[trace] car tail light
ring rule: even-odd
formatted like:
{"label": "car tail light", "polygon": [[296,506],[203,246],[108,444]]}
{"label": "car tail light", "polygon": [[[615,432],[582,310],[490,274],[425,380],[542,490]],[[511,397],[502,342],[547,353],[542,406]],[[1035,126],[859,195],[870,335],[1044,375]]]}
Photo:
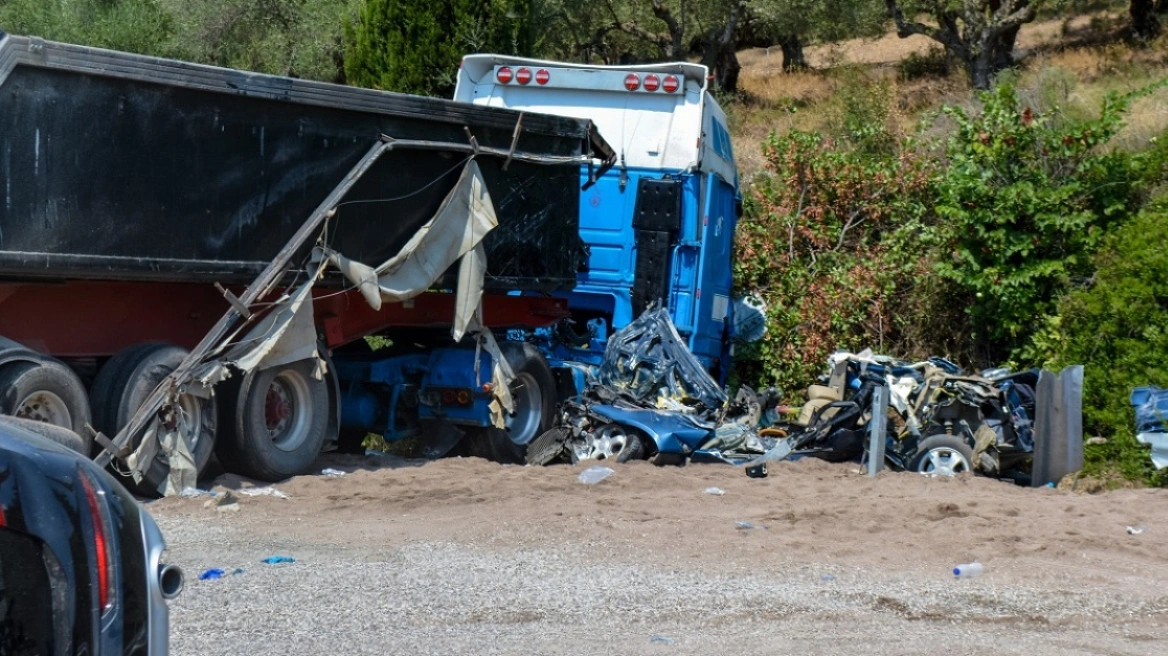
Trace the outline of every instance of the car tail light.
{"label": "car tail light", "polygon": [[0,506],[0,527],[6,527],[6,518],[4,512],[3,506]]}
{"label": "car tail light", "polygon": [[514,76],[511,68],[506,66],[499,68],[496,73],[497,79],[501,84],[507,84],[511,82]]}
{"label": "car tail light", "polygon": [[519,68],[516,74],[516,81],[520,84],[525,85],[530,83],[532,79],[532,71],[528,68]]}
{"label": "car tail light", "polygon": [[629,91],[636,91],[640,86],[640,79],[637,75],[630,73],[625,77],[624,84],[625,88]]}
{"label": "car tail light", "polygon": [[680,85],[679,80],[675,75],[667,75],[664,79],[662,86],[664,92],[668,93],[672,93],[677,91]]}
{"label": "car tail light", "polygon": [[650,74],[645,77],[643,81],[643,86],[645,90],[650,92],[657,91],[660,86],[660,79],[656,75]]}
{"label": "car tail light", "polygon": [[99,605],[103,613],[114,605],[112,578],[113,570],[112,546],[109,540],[108,522],[102,509],[104,502],[104,491],[99,491],[88,473],[80,469],[78,471],[91,521],[92,531],[92,541],[96,568]]}
{"label": "car tail light", "polygon": [[535,81],[540,85],[546,85],[550,80],[550,74],[548,70],[544,69],[538,69],[535,74]]}

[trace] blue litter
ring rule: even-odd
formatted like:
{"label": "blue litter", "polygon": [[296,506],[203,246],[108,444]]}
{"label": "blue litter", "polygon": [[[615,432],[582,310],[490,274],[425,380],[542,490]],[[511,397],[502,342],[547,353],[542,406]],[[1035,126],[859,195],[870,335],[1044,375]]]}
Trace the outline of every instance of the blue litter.
{"label": "blue litter", "polygon": [[220,579],[225,573],[223,569],[213,568],[200,573],[198,577],[199,580],[211,580]]}
{"label": "blue litter", "polygon": [[237,568],[231,573],[234,575],[241,575],[245,573],[245,570],[242,568]]}
{"label": "blue litter", "polygon": [[651,643],[671,645],[674,641],[669,638],[661,636],[653,636],[650,640]]}
{"label": "blue litter", "polygon": [[296,562],[294,558],[287,556],[278,556],[271,556],[262,560],[261,562],[271,565],[273,564],[292,563]]}

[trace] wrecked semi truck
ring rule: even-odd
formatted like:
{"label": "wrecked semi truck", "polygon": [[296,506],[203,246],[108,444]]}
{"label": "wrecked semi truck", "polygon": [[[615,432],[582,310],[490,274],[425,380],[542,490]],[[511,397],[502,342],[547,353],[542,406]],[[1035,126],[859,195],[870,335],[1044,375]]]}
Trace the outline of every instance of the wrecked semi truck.
{"label": "wrecked semi truck", "polygon": [[[661,371],[662,338],[692,355],[704,370],[703,381],[686,380],[681,387],[725,384],[735,337],[735,304],[731,295],[734,235],[741,208],[737,171],[725,115],[708,89],[708,68],[689,63],[619,66],[595,66],[489,55],[473,55],[463,58],[454,99],[479,106],[505,108],[592,120],[614,150],[616,165],[603,173],[581,166],[580,234],[588,249],[587,264],[578,275],[574,289],[555,295],[567,301],[570,317],[520,337],[539,345],[559,378],[562,399],[586,392],[609,358]],[[601,448],[609,458],[641,457],[675,449],[677,442],[668,433],[632,422],[624,429],[623,417],[610,417],[615,438],[583,449]],[[659,308],[671,323],[665,336],[636,331],[642,338],[616,342],[613,337],[651,309]]]}
{"label": "wrecked semi truck", "polygon": [[[581,185],[605,178],[616,157],[591,121],[302,81],[0,34],[0,412],[58,424],[91,439],[95,456],[131,478],[141,491],[174,493],[189,485],[214,452],[228,470],[271,481],[306,471],[326,442],[360,439],[367,433],[430,438],[430,453],[445,452],[466,433],[516,450],[548,426],[559,390],[547,359],[530,344],[498,342],[492,331],[539,329],[569,316],[569,300],[555,294],[573,289],[589,257],[580,226]],[[373,353],[363,337],[383,334],[390,345]]]}
{"label": "wrecked semi truck", "polygon": [[462,60],[454,99],[479,106],[514,109],[591,120],[615,151],[616,165],[601,176],[589,167],[581,167],[580,234],[588,249],[587,262],[573,291],[558,295],[566,300],[572,316],[540,334],[554,360],[600,365],[608,337],[654,305],[665,308],[689,349],[723,384],[729,369],[734,305],[731,294],[734,235],[741,208],[737,171],[725,114],[708,90],[708,67],[689,63],[619,66],[582,65],[491,55],[469,55]]}

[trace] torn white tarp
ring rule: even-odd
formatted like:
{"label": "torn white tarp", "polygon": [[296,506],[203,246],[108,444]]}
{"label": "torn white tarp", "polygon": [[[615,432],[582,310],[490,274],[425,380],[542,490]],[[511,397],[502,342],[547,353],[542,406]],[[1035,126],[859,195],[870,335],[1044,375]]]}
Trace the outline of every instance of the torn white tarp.
{"label": "torn white tarp", "polygon": [[396,256],[376,267],[353,261],[334,251],[328,253],[329,260],[358,288],[371,307],[379,310],[383,301],[399,302],[413,297],[425,291],[456,261],[477,247],[498,222],[487,188],[477,164],[472,159],[465,168],[455,188],[447,195],[435,216],[415,234]]}
{"label": "torn white tarp", "polygon": [[[192,455],[185,440],[179,436],[190,433],[189,418],[180,411],[176,419],[175,429],[169,429],[158,419],[153,420],[147,429],[139,446],[126,460],[128,466],[135,482],[141,482],[143,474],[160,454],[164,455],[169,470],[167,476],[160,485],[158,492],[164,496],[178,495],[184,489],[195,487],[197,480],[197,469]],[[177,409],[181,407],[177,402],[171,406]]]}
{"label": "torn white tarp", "polygon": [[[271,310],[241,338],[230,340],[208,360],[196,369],[193,379],[205,387],[213,386],[229,376],[228,364],[242,371],[267,368],[313,358],[320,362],[317,351],[317,336],[314,323],[311,293],[315,281],[324,265],[322,261],[313,277],[304,283],[291,294],[280,298]],[[199,392],[193,389],[184,391]]]}

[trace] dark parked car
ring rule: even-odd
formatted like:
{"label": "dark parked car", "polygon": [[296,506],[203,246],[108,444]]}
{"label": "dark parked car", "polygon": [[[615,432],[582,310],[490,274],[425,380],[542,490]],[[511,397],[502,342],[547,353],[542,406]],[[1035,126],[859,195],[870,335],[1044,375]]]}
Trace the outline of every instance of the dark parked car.
{"label": "dark parked car", "polygon": [[75,450],[63,446],[77,447],[75,433],[0,416],[0,656],[131,655],[155,656],[168,653],[168,600],[178,594],[184,582],[181,570],[159,562],[165,546],[159,527],[118,482]]}

